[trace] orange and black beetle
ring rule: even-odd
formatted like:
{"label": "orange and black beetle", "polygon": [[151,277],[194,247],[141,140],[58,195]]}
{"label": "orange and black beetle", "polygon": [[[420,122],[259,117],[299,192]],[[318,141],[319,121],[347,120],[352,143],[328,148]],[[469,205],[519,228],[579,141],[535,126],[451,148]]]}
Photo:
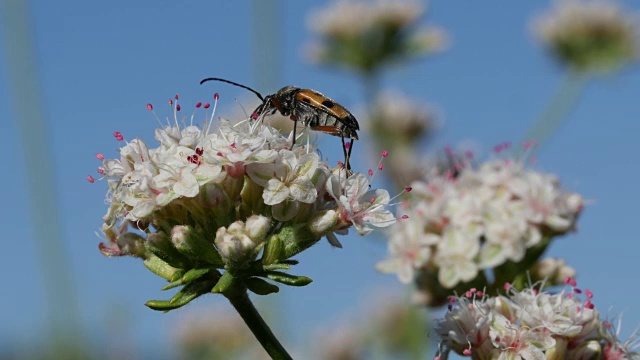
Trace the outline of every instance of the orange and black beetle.
{"label": "orange and black beetle", "polygon": [[319,92],[309,89],[303,89],[292,86],[285,86],[274,94],[264,97],[258,92],[246,86],[221,78],[206,78],[199,83],[202,84],[208,81],[219,81],[231,84],[248,90],[256,94],[262,102],[254,111],[251,116],[255,120],[261,115],[273,115],[276,111],[285,116],[289,116],[294,122],[294,137],[292,147],[295,143],[295,136],[296,126],[298,121],[315,131],[320,131],[332,135],[341,137],[345,159],[345,165],[347,170],[351,169],[349,162],[353,145],[353,140],[346,146],[344,139],[358,139],[357,130],[359,130],[359,125],[354,116],[344,107]]}

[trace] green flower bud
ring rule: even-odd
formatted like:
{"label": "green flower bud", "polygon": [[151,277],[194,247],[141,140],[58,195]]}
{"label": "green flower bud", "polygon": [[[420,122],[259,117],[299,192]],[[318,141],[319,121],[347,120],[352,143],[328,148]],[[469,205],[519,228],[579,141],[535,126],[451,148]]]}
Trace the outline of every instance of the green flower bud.
{"label": "green flower bud", "polygon": [[222,259],[216,250],[212,243],[208,242],[202,235],[191,226],[180,225],[173,227],[171,234],[171,240],[176,249],[186,256],[193,259],[203,261],[215,265],[221,266],[223,263]]}

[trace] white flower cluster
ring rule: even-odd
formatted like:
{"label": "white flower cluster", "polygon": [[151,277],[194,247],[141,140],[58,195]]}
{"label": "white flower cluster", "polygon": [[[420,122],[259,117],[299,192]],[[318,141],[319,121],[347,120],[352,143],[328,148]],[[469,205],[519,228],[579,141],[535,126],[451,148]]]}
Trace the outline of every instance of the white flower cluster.
{"label": "white flower cluster", "polygon": [[357,37],[370,30],[372,27],[387,24],[400,28],[411,24],[417,20],[425,11],[425,6],[421,2],[415,1],[400,1],[378,0],[376,1],[338,1],[333,6],[315,13],[309,18],[309,23],[313,30],[318,33],[333,37]]}
{"label": "white flower cluster", "polygon": [[308,53],[310,60],[321,63],[332,63],[361,70],[370,70],[384,63],[420,54],[444,50],[448,44],[447,34],[443,29],[419,26],[419,20],[427,8],[422,2],[413,0],[359,0],[351,1],[340,0],[326,8],[312,12],[308,18],[309,27],[322,38],[323,42],[311,44]]}
{"label": "white flower cluster", "polygon": [[615,1],[605,0],[563,0],[557,2],[553,9],[535,19],[533,26],[533,30],[538,38],[544,42],[558,59],[576,68],[602,68],[606,69],[612,66],[617,66],[631,60],[637,60],[640,50],[640,41],[639,24],[637,16],[621,8]]}
{"label": "white flower cluster", "polygon": [[[363,235],[371,231],[373,226],[388,226],[395,222],[393,214],[385,208],[390,199],[387,190],[369,190],[369,178],[359,173],[348,176],[342,167],[332,171],[311,146],[298,144],[291,148],[291,141],[263,121],[247,120],[235,125],[221,119],[218,131],[211,130],[212,115],[203,129],[193,125],[193,118],[185,125],[186,119],[179,119],[180,109],[176,98],[175,105],[172,100],[173,121],[154,133],[160,145],[150,149],[141,139],[134,139],[121,147],[119,159],[106,159],[100,154],[96,155],[102,162],[99,172],[107,179],[109,187],[107,198],[109,208],[104,218],[103,230],[109,243],[100,245],[101,252],[106,255],[120,255],[133,254],[130,249],[139,250],[140,231],[148,233],[155,231],[167,234],[177,233],[174,227],[180,226],[179,234],[202,234],[210,244],[225,247],[217,250],[226,261],[238,262],[237,256],[249,252],[286,224],[309,224],[313,237],[327,236],[333,245],[340,245],[333,233],[344,234],[350,226],[354,225],[358,234]],[[137,230],[136,235],[127,235],[130,226]],[[125,140],[120,133],[114,133],[119,142]],[[189,236],[179,235],[179,240]]]}
{"label": "white flower cluster", "polygon": [[390,257],[377,265],[378,270],[387,273],[396,273],[401,282],[410,283],[422,272],[437,274],[439,285],[449,290],[460,283],[473,281],[483,269],[495,268],[509,261],[517,263],[524,259],[528,249],[548,241],[552,237],[574,229],[575,222],[583,207],[583,200],[579,195],[562,191],[555,176],[526,169],[522,162],[509,159],[497,159],[485,163],[478,167],[456,165],[456,176],[450,171],[432,176],[426,181],[417,181],[412,184],[413,190],[403,212],[410,217],[398,223],[390,229],[388,247]]}
{"label": "white flower cluster", "polygon": [[[593,293],[588,290],[580,290],[573,279],[567,278],[565,282],[571,285],[571,290],[553,294],[542,292],[532,287],[519,292],[512,289],[508,290],[507,295],[488,298],[474,288],[468,291],[462,296],[450,298],[448,311],[443,319],[439,320],[436,331],[440,339],[439,351],[434,359],[446,359],[451,350],[461,355],[470,356],[475,359],[604,359],[640,359],[640,354],[633,351],[639,340],[634,336],[623,343],[618,339],[617,332],[609,321],[601,320],[599,312],[592,303]],[[579,296],[583,296],[587,299],[582,301]]]}

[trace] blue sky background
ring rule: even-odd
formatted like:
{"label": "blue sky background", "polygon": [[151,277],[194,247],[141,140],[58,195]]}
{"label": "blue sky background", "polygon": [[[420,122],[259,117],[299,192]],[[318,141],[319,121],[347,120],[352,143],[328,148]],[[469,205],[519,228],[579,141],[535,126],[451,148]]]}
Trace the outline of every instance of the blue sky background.
{"label": "blue sky background", "polygon": [[[319,68],[308,63],[301,52],[312,36],[305,25],[310,11],[326,2],[288,2],[282,4],[276,20],[283,36],[255,43],[251,1],[115,1],[105,2],[33,0],[31,7],[42,99],[46,117],[45,130],[52,149],[40,155],[52,163],[53,172],[40,173],[37,180],[55,187],[66,253],[77,291],[83,329],[95,347],[106,347],[105,337],[120,323],[136,351],[175,356],[170,330],[185,309],[161,315],[143,306],[146,300],[169,297],[159,290],[165,283],[132,258],[104,258],[97,250],[98,239],[93,233],[100,228],[106,183],[89,184],[84,178],[100,164],[93,156],[98,152],[113,157],[117,148],[112,133],[120,130],[127,140],[138,136],[152,142],[156,121],[144,106],[150,102],[164,115],[164,102],[178,92],[185,110],[219,92],[221,115],[239,110],[234,98],[248,104],[242,90],[223,85],[198,86],[199,79],[215,75],[258,87],[258,70],[280,77],[277,87],[257,89],[268,94],[287,84],[320,90],[357,113],[363,102],[359,80],[347,72]],[[640,72],[635,66],[613,76],[592,80],[571,116],[538,153],[538,168],[558,175],[565,186],[592,200],[579,222],[579,232],[554,242],[548,254],[564,258],[579,271],[578,284],[595,292],[594,304],[605,314],[613,306],[612,314],[624,312],[624,336],[640,324],[638,265],[640,238],[638,231],[640,124]],[[529,30],[530,19],[549,5],[545,2],[502,2],[492,7],[483,2],[433,0],[425,22],[446,28],[452,38],[451,48],[440,55],[391,69],[383,78],[384,89],[399,89],[417,100],[436,105],[444,115],[444,123],[426,150],[433,151],[447,145],[471,140],[487,150],[499,142],[520,139],[554,93],[564,74],[533,40]],[[4,274],[0,300],[0,347],[25,348],[44,336],[47,307],[32,228],[24,165],[33,160],[25,157],[18,131],[8,80],[6,46],[0,46],[0,144],[4,173],[0,180],[0,220],[3,248],[0,254],[0,274]],[[406,294],[393,276],[377,274],[372,266],[385,256],[386,249],[381,239],[353,237],[343,239],[344,249],[332,249],[325,241],[301,255],[293,273],[307,275],[315,281],[305,288],[283,289],[268,302],[284,316],[275,327],[296,346],[308,341],[318,327],[351,315],[371,303],[371,294]],[[340,157],[336,138],[319,137],[323,152],[334,161]],[[366,171],[372,164],[364,154],[354,161],[355,167]],[[261,59],[267,64],[275,58],[282,68],[257,70]],[[196,301],[200,305],[223,303],[221,299],[209,295]],[[640,6],[629,0],[622,3],[637,12]]]}

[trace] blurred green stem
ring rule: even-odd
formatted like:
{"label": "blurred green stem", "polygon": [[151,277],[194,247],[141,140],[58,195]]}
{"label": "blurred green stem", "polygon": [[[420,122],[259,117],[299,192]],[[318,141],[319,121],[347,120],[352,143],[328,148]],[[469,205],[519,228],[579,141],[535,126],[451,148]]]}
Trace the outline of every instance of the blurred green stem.
{"label": "blurred green stem", "polygon": [[375,72],[367,72],[362,75],[362,81],[364,93],[364,101],[367,108],[368,115],[372,116],[373,106],[378,96],[380,91],[380,74],[374,71]]}
{"label": "blurred green stem", "polygon": [[522,151],[522,146],[529,141],[535,141],[538,148],[544,145],[567,117],[575,106],[583,93],[590,78],[588,74],[573,71],[569,71],[565,77],[551,100],[545,109],[526,133],[526,134],[519,144],[518,151]]}
{"label": "blurred green stem", "polygon": [[251,331],[272,359],[277,360],[283,360],[292,359],[291,357],[277,339],[256,309],[249,297],[246,289],[242,286],[234,286],[224,293],[224,294],[238,312]]}
{"label": "blurred green stem", "polygon": [[[11,97],[18,142],[21,146],[16,155],[24,158],[26,187],[29,193],[30,210],[29,223],[34,240],[37,259],[45,298],[39,300],[38,306],[44,306],[49,334],[53,349],[47,349],[48,358],[82,358],[83,335],[80,326],[77,292],[71,270],[71,262],[68,258],[68,245],[64,241],[59,208],[58,189],[55,181],[59,172],[52,155],[50,124],[46,121],[46,117],[39,79],[32,19],[29,1],[7,0],[0,2],[0,25],[4,39],[6,59],[7,89]],[[24,277],[23,281],[28,282],[30,279]],[[20,294],[22,298],[30,294]]]}

